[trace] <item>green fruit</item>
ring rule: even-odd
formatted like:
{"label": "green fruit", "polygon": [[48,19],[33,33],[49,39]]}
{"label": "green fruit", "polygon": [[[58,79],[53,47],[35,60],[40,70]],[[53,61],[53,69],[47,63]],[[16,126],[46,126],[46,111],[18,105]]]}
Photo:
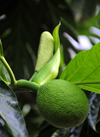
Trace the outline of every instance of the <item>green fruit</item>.
{"label": "green fruit", "polygon": [[83,123],[86,118],[88,114],[89,108],[89,103],[87,98],[84,92],[76,85],[67,81],[59,79],[60,80],[54,80],[44,84],[40,88],[37,92],[37,96],[36,100],[38,108],[39,108],[40,112],[46,120],[48,122],[52,125],[59,128],[70,128],[75,127]]}

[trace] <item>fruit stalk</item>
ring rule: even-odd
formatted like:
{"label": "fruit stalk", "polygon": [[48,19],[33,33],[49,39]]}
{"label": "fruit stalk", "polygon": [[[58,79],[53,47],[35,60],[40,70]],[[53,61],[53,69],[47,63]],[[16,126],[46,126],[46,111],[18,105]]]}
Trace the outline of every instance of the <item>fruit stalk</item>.
{"label": "fruit stalk", "polygon": [[40,85],[34,82],[31,82],[26,80],[20,79],[22,80],[17,81],[15,86],[11,87],[14,89],[25,89],[29,90],[36,91],[40,88]]}

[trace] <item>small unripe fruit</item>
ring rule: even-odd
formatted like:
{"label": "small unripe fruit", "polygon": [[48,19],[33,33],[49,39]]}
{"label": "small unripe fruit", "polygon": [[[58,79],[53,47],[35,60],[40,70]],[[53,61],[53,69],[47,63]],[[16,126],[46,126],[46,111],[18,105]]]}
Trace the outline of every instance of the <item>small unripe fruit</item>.
{"label": "small unripe fruit", "polygon": [[58,79],[60,80],[54,80],[47,83],[41,86],[37,93],[37,98],[36,98],[38,109],[39,107],[40,112],[47,122],[48,122],[52,125],[59,128],[70,128],[75,127],[83,123],[86,118],[88,114],[89,108],[89,103],[87,98],[84,92],[76,85],[70,82],[64,80]]}

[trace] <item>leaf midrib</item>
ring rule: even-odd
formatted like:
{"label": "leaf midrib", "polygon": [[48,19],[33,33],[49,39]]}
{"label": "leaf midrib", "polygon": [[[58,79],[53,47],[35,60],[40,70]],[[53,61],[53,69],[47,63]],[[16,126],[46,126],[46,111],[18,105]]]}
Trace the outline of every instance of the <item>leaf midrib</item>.
{"label": "leaf midrib", "polygon": [[81,70],[81,67],[82,67],[86,60],[89,53],[88,51],[87,54],[87,55],[82,64],[82,65],[79,65],[81,66],[74,72],[76,73],[72,73],[74,74],[68,79],[66,80],[70,80],[79,70],[80,68]]}

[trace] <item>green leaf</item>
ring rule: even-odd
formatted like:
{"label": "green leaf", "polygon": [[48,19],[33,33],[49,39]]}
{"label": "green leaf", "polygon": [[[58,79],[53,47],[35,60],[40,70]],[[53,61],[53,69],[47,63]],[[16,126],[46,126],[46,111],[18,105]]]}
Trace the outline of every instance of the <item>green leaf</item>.
{"label": "green leaf", "polygon": [[1,39],[0,41],[0,56],[3,56],[3,51]]}
{"label": "green leaf", "polygon": [[60,77],[60,79],[63,79],[71,82],[77,84],[80,88],[94,92],[99,93],[100,93],[100,74],[99,76],[100,72],[100,42],[94,46],[89,50],[80,52],[80,53],[75,56],[74,59],[73,58],[62,73]]}
{"label": "green leaf", "polygon": [[1,118],[5,121],[5,125],[10,133],[13,137],[28,137],[28,135],[25,124],[23,117],[21,113],[21,111],[18,105],[18,102],[14,93],[3,81],[0,81],[0,114]]}
{"label": "green leaf", "polygon": [[0,62],[0,80],[4,81],[6,84],[10,84],[11,82],[9,74],[7,70],[1,61]]}
{"label": "green leaf", "polygon": [[54,44],[55,48],[55,53],[57,51],[60,45],[59,37],[58,32],[59,34],[59,30],[61,23],[58,24],[60,25],[57,25],[53,31]]}

